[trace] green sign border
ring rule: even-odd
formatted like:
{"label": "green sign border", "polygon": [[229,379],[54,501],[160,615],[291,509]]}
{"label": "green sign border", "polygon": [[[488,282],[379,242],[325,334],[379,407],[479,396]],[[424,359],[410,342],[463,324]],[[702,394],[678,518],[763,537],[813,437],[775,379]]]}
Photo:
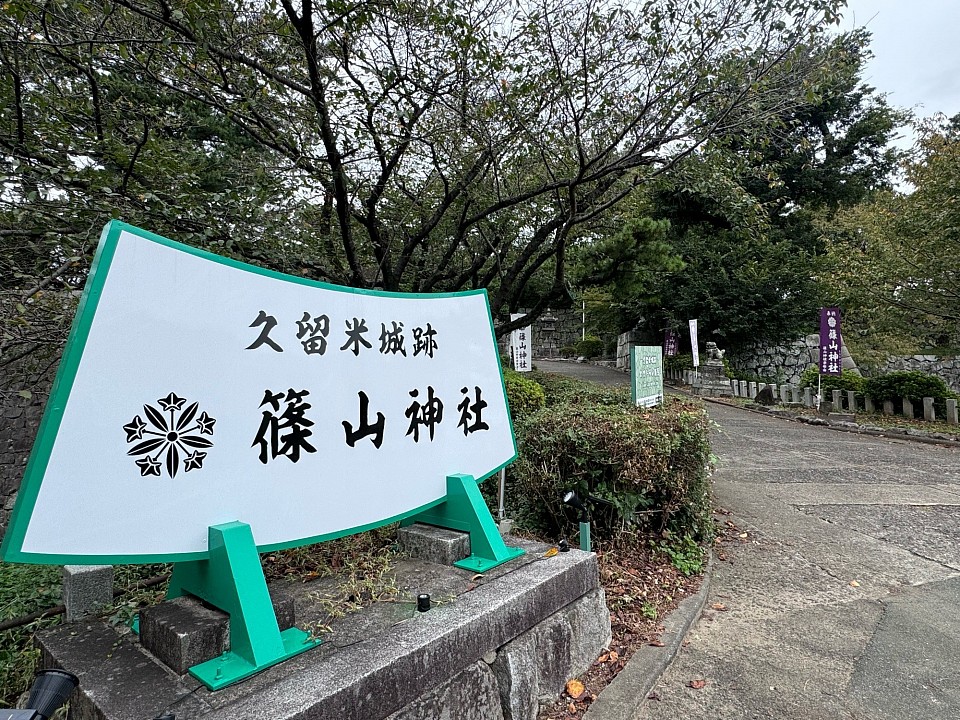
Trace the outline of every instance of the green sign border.
{"label": "green sign border", "polygon": [[[0,548],[0,556],[4,561],[43,564],[110,564],[167,562],[206,559],[209,552],[121,555],[86,555],[30,553],[22,550],[26,532],[39,492],[90,330],[120,236],[124,231],[142,238],[204,259],[263,276],[311,287],[356,294],[403,298],[418,297],[429,298],[460,297],[483,294],[492,336],[496,337],[486,289],[443,293],[400,293],[343,287],[265,269],[183,244],[113,219],[104,227],[97,249],[43,415],[20,487],[9,525]],[[396,516],[349,529],[281,543],[258,546],[258,552],[268,552],[326,541],[374,529],[423,512],[445,501],[441,498]],[[495,474],[515,460],[518,452],[501,366],[497,362],[513,443],[513,457],[477,480],[478,483]]]}

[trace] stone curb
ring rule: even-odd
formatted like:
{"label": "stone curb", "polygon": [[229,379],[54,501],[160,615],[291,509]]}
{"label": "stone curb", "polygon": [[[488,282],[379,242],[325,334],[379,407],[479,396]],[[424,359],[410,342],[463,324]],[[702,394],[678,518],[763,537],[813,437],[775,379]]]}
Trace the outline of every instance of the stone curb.
{"label": "stone curb", "polygon": [[693,623],[703,611],[709,591],[715,559],[711,551],[703,576],[703,580],[697,593],[685,599],[666,618],[661,639],[663,647],[645,645],[639,648],[621,671],[601,693],[584,715],[584,720],[626,720],[634,716],[662,675],[677,655]]}
{"label": "stone curb", "polygon": [[825,428],[836,431],[903,440],[936,445],[943,445],[953,447],[960,447],[960,441],[947,438],[938,438],[927,435],[913,434],[897,428],[879,429],[854,423],[844,422],[832,422],[819,418],[814,418],[818,422],[811,422],[806,416],[787,414],[764,409],[753,408],[731,403],[724,402],[715,398],[694,395],[685,389],[678,386],[669,386],[674,390],[707,402],[766,416],[779,418],[787,421],[808,424]]}

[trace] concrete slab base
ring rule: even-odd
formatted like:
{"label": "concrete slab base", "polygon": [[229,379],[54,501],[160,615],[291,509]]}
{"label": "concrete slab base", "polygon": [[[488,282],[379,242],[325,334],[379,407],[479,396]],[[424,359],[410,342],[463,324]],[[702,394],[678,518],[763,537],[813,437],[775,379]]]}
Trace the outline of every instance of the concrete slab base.
{"label": "concrete slab base", "polygon": [[[521,688],[519,676],[502,674],[482,661],[515,658],[508,664],[528,670],[549,652],[551,638],[564,636],[572,657],[593,659],[609,642],[609,619],[599,587],[596,555],[575,550],[545,558],[547,546],[510,540],[528,553],[477,578],[468,571],[412,560],[398,562],[396,582],[402,596],[331,622],[316,599],[323,592],[295,583],[298,624],[309,629],[319,622],[330,625],[322,645],[243,682],[212,693],[190,677],[179,674],[145,651],[136,636],[100,622],[56,628],[39,636],[46,666],[66,668],[80,677],[80,686],[71,702],[71,717],[77,720],[121,720],[155,717],[169,710],[179,719],[229,720],[258,717],[322,720],[404,720],[416,717],[534,720],[538,705],[507,691],[509,702],[503,702],[504,687]],[[415,597],[423,591],[431,594],[435,606],[426,613],[415,612]],[[537,678],[533,693],[552,691],[557,681]],[[526,634],[544,622],[549,629],[534,643]],[[421,707],[425,715],[409,708]],[[569,671],[559,667],[558,676]]]}

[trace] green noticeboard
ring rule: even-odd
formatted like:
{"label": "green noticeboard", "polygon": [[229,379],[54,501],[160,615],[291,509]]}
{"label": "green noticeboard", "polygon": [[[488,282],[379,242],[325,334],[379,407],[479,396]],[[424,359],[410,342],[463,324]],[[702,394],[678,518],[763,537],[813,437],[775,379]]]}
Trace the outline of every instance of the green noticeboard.
{"label": "green noticeboard", "polygon": [[663,371],[662,350],[661,346],[635,346],[632,348],[631,361],[632,396],[633,401],[636,406],[650,407],[661,403],[663,399]]}

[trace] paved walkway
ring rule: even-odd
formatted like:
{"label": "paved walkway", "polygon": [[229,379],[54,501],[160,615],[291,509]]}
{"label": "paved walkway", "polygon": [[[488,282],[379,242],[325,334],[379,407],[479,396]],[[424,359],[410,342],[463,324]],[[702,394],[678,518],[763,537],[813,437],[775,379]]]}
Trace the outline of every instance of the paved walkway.
{"label": "paved walkway", "polygon": [[[716,501],[744,537],[723,547],[724,559],[716,563],[705,612],[690,631],[687,644],[631,720],[657,720],[671,718],[812,720],[841,718],[859,720],[960,719],[960,450],[885,438],[862,436],[794,423],[717,404],[708,404],[709,413],[718,426],[713,442],[720,463],[714,477]],[[605,369],[537,362],[540,368],[625,383],[626,376]],[[707,681],[700,690],[688,686],[694,679]]]}

